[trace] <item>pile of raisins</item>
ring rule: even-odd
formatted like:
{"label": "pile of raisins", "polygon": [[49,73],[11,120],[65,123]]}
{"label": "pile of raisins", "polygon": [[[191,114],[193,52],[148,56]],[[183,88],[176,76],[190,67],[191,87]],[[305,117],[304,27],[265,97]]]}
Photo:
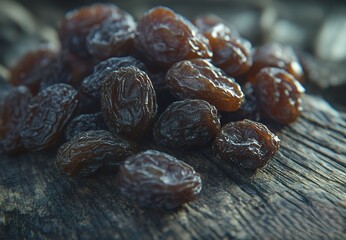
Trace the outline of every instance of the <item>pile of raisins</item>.
{"label": "pile of raisins", "polygon": [[112,4],[95,4],[67,13],[59,23],[57,29],[62,48],[57,51],[45,46],[22,57],[12,69],[10,82],[13,86],[2,99],[0,117],[0,150],[13,155],[23,151],[57,151],[56,166],[61,172],[71,176],[87,176],[98,172],[103,168],[113,168],[117,170],[118,186],[122,193],[142,206],[169,208],[175,208],[194,199],[201,190],[201,176],[189,165],[168,154],[154,150],[139,151],[153,141],[162,149],[169,148],[173,151],[192,150],[211,147],[220,160],[239,168],[254,170],[264,167],[279,149],[280,139],[259,121],[287,124],[294,122],[302,112],[303,72],[297,57],[292,48],[274,43],[252,48],[251,43],[225,24],[220,18],[210,15],[196,18],[191,22],[182,16],[165,7],[157,7],[148,11],[137,22],[131,15]]}

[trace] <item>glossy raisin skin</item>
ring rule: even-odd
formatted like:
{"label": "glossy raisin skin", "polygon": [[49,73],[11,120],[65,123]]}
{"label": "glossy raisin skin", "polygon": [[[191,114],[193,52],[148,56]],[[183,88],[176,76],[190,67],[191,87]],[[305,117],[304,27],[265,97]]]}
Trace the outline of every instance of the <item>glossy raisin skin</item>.
{"label": "glossy raisin skin", "polygon": [[195,26],[186,19],[169,9],[164,7],[157,7],[150,10],[142,17],[138,23],[137,31],[135,41],[135,46],[138,51],[143,53],[150,60],[162,66],[166,67],[170,66],[176,62],[187,59],[200,58],[211,58],[212,54],[208,40],[201,34]]}
{"label": "glossy raisin skin", "polygon": [[68,12],[62,20],[58,25],[58,32],[61,43],[63,49],[66,49],[82,57],[84,56],[88,56],[89,54],[87,47],[87,37],[92,30],[99,25],[106,19],[110,17],[114,14],[118,14],[118,7],[112,4],[94,4],[89,6],[83,7],[79,9]]}
{"label": "glossy raisin skin", "polygon": [[147,74],[136,67],[125,67],[111,73],[107,76],[102,85],[101,96],[101,106],[104,116],[106,122],[110,131],[127,137],[133,139],[138,139],[147,133],[152,126],[153,121],[157,112],[157,106],[156,95],[152,84]]}
{"label": "glossy raisin skin", "polygon": [[294,50],[290,47],[281,45],[277,43],[269,43],[255,49],[253,56],[253,64],[250,69],[246,75],[246,81],[248,82],[255,83],[256,76],[262,68],[269,67],[273,67],[280,68],[288,72],[295,77],[298,81],[303,82],[303,70],[298,58]]}
{"label": "glossy raisin skin", "polygon": [[81,175],[82,176],[87,176],[96,172],[99,168],[107,166],[108,167],[113,167],[117,166],[127,157],[135,153],[137,147],[135,143],[127,140],[119,136],[113,136],[110,132],[102,130],[92,131],[83,132],[77,135],[68,142],[64,144],[59,148],[56,160],[56,165],[60,171],[71,176]]}
{"label": "glossy raisin skin", "polygon": [[21,142],[20,131],[26,109],[32,96],[32,95],[28,88],[24,86],[17,86],[19,87],[12,88],[4,97],[1,103],[0,111],[0,150],[11,153],[16,153],[24,149]]}
{"label": "glossy raisin skin", "polygon": [[279,123],[284,124],[288,124],[294,122],[298,118],[301,113],[302,109],[302,96],[304,89],[302,86],[292,75],[281,69],[275,68],[264,68],[257,74],[255,82],[255,92],[258,102],[260,109],[264,114],[264,116],[268,117],[273,120]]}
{"label": "glossy raisin skin", "polygon": [[273,157],[279,148],[280,144],[279,138],[275,135],[264,125],[260,123],[248,120],[229,123],[223,126],[219,134],[216,138],[213,145],[213,149],[217,156],[223,160],[235,164],[241,168],[255,170],[265,166],[270,158]]}
{"label": "glossy raisin skin", "polygon": [[23,126],[21,131],[22,143],[27,150],[36,151],[49,148],[55,145],[63,134],[64,127],[71,117],[78,103],[78,93],[72,86],[60,83],[49,86],[32,98],[25,113]]}
{"label": "glossy raisin skin", "polygon": [[233,78],[227,77],[222,71],[222,70],[214,66],[208,61],[204,59],[193,59],[179,62],[173,65],[166,74],[166,81],[173,95],[179,99],[195,98],[205,100],[216,107],[219,111],[235,111],[239,109],[243,101],[244,95],[240,87]]}
{"label": "glossy raisin skin", "polygon": [[192,21],[195,26],[203,33],[209,30],[219,24],[224,24],[223,20],[216,15],[212,14],[207,14],[209,15],[200,16],[196,18]]}
{"label": "glossy raisin skin", "polygon": [[106,130],[108,129],[103,117],[103,113],[101,112],[97,112],[99,113],[89,114],[82,114],[77,116],[70,121],[67,125],[65,131],[65,138],[68,142],[70,140],[79,133],[94,130]]}
{"label": "glossy raisin skin", "polygon": [[217,109],[204,100],[194,100],[186,99],[188,100],[178,101],[171,104],[160,117],[156,123],[153,130],[154,138],[155,142],[168,147],[180,149],[186,149],[194,147],[200,147],[205,145],[213,139],[220,130],[220,121]]}
{"label": "glossy raisin skin", "polygon": [[87,45],[89,53],[95,57],[102,60],[106,59],[110,57],[120,56],[124,56],[131,53],[133,46],[133,42],[135,37],[136,27],[136,23],[131,15],[119,9],[116,13],[114,13],[100,25],[92,30],[89,34],[87,38]]}
{"label": "glossy raisin skin", "polygon": [[101,93],[101,86],[106,76],[110,73],[122,67],[134,66],[142,70],[142,71],[146,71],[146,67],[143,62],[140,61],[133,57],[129,56],[127,57],[116,57],[110,58],[97,64],[93,69],[93,73],[84,79],[81,85],[81,90],[80,88],[81,93],[87,96],[95,98],[99,101]]}
{"label": "glossy raisin skin", "polygon": [[178,207],[183,204],[194,200],[196,196],[201,190],[201,179],[198,173],[196,173],[192,167],[168,154],[152,150],[149,150],[130,157],[120,167],[118,177],[118,185],[122,193],[127,197],[135,201],[141,206],[158,208],[173,209]]}
{"label": "glossy raisin skin", "polygon": [[16,64],[11,70],[11,75],[10,80],[11,84],[16,86],[23,85],[27,86],[34,95],[39,91],[41,82],[44,76],[43,73],[55,59],[57,54],[54,50],[48,47],[42,47],[40,49],[26,53]]}

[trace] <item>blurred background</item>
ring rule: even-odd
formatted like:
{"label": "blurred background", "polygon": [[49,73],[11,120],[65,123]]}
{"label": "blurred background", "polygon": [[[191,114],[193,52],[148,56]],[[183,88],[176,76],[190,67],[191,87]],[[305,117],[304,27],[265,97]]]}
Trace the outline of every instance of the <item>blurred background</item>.
{"label": "blurred background", "polygon": [[22,55],[29,50],[37,48],[40,44],[48,42],[59,48],[59,42],[55,29],[57,21],[63,17],[64,13],[78,7],[96,2],[112,2],[134,15],[137,19],[149,8],[159,5],[164,5],[191,19],[199,15],[213,13],[224,19],[226,23],[238,30],[243,37],[249,39],[255,47],[269,41],[279,42],[293,46],[305,58],[305,67],[309,72],[312,84],[310,91],[323,95],[337,108],[344,111],[346,105],[344,95],[346,89],[346,0],[340,0],[216,0],[180,0],[168,1],[146,0],[91,1],[73,0],[64,1],[58,0],[0,0],[0,76],[3,80],[7,78],[9,69],[18,59]]}

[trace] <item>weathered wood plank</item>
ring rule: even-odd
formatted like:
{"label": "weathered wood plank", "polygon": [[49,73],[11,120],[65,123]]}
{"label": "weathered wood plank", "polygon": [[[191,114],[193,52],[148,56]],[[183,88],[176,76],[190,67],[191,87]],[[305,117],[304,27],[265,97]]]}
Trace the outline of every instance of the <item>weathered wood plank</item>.
{"label": "weathered wood plank", "polygon": [[226,164],[214,157],[209,149],[193,152],[172,153],[179,158],[193,165],[202,176],[203,182],[203,190],[196,201],[175,211],[166,211],[140,208],[123,198],[116,187],[115,174],[108,173],[90,178],[69,178],[59,174],[54,167],[54,154],[24,154],[17,157],[0,155],[0,239],[16,239],[20,238],[37,239],[59,238],[64,239],[105,239],[109,238],[130,239],[218,239],[222,238],[249,239],[257,238],[266,239],[345,239],[346,199],[346,115],[335,111],[324,101],[317,97],[307,96],[305,100],[305,113],[295,124],[279,129],[277,133],[282,140],[282,148],[268,166],[253,175]]}

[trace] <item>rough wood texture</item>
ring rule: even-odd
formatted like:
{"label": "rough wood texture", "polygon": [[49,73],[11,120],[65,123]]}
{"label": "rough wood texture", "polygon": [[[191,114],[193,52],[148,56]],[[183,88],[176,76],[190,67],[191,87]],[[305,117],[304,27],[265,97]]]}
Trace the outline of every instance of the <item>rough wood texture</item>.
{"label": "rough wood texture", "polygon": [[209,150],[192,153],[179,153],[175,155],[194,166],[203,178],[203,190],[196,201],[175,211],[165,211],[139,208],[122,197],[116,187],[115,174],[109,173],[97,177],[72,179],[59,174],[55,168],[53,155],[29,154],[16,157],[1,155],[0,166],[0,239],[46,239],[50,238],[69,239],[107,239],[111,238],[132,239],[255,239],[345,239],[346,199],[346,130],[346,115],[335,111],[324,101],[316,97],[306,96],[304,114],[296,123],[280,129],[277,133],[282,140],[282,146],[279,152],[266,168],[252,175],[227,165],[213,157]]}

